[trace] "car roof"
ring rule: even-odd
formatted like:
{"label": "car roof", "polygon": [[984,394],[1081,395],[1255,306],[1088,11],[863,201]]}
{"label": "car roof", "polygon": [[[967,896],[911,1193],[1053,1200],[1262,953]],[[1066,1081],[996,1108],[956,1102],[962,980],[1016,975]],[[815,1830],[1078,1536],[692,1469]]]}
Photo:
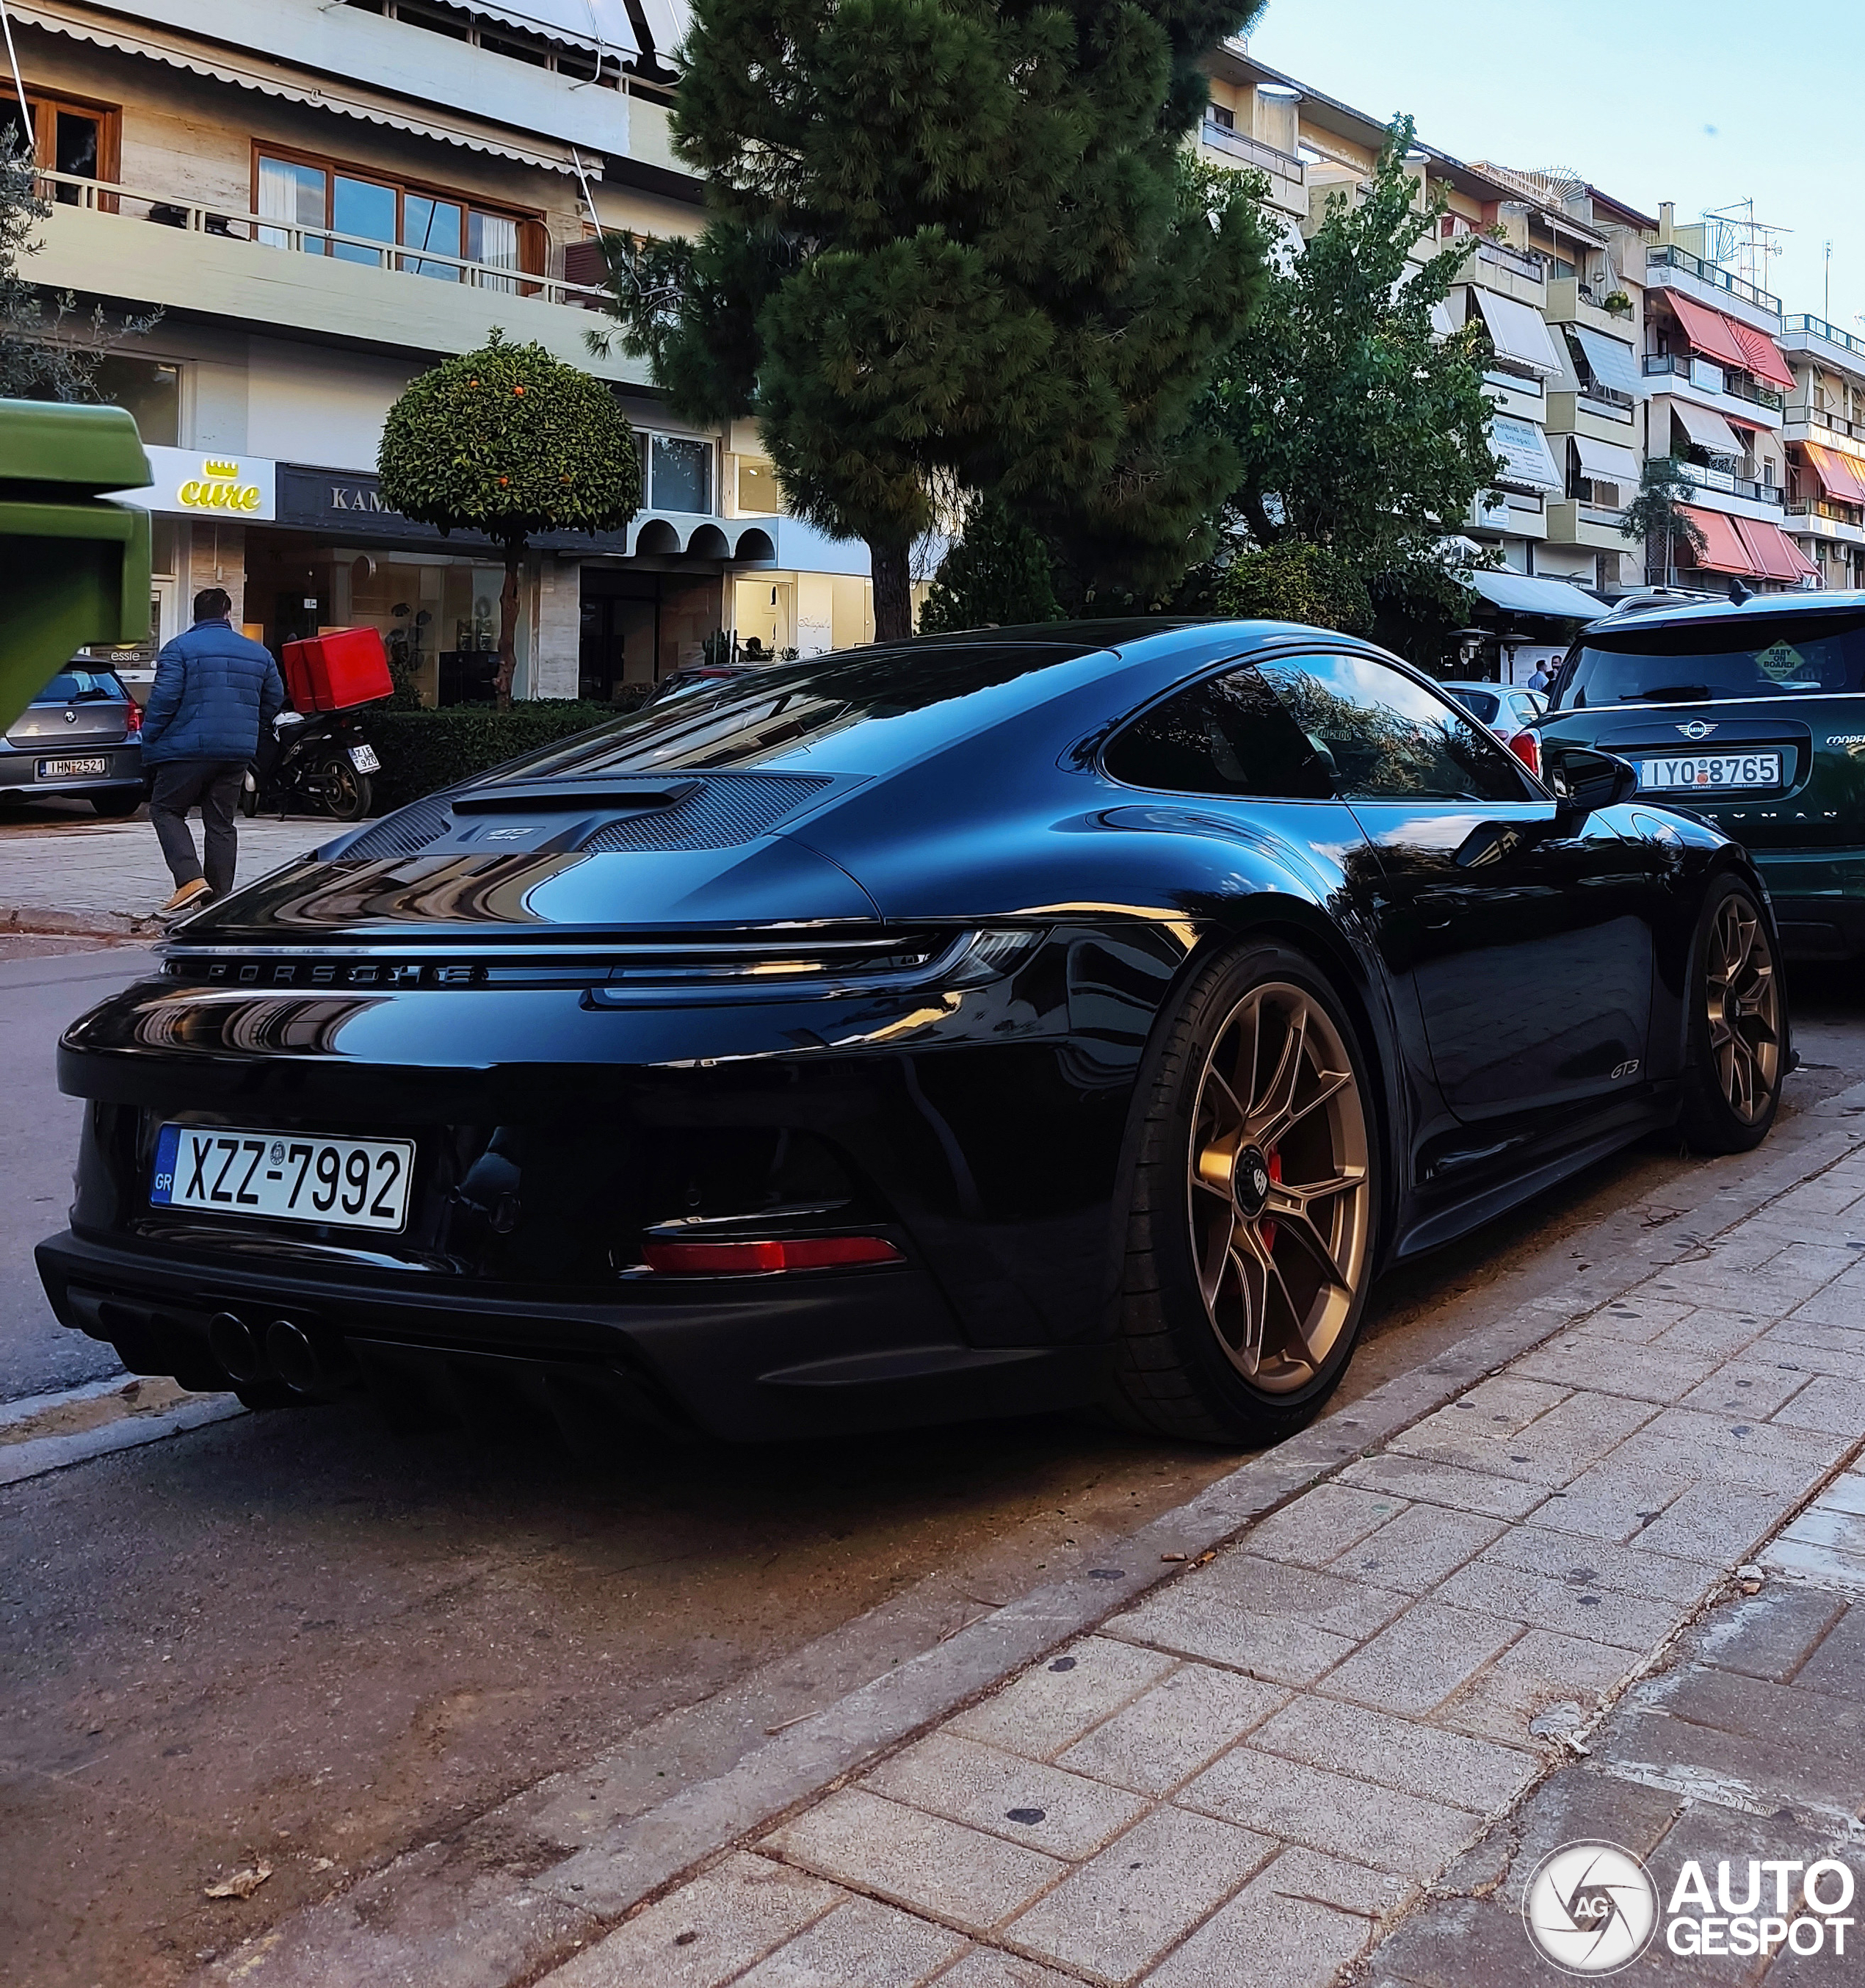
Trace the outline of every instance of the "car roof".
{"label": "car roof", "polygon": [[1587,626],[1582,635],[1614,633],[1620,628],[1637,627],[1640,632],[1655,627],[1681,627],[1729,620],[1765,620],[1781,616],[1865,612],[1865,593],[1807,590],[1756,596],[1743,603],[1714,601],[1664,607],[1617,610]]}

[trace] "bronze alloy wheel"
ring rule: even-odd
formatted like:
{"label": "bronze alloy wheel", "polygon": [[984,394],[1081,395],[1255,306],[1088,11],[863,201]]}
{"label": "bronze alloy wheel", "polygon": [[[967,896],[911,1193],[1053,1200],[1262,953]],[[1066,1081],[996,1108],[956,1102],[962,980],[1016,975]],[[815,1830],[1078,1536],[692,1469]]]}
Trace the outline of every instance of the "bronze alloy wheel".
{"label": "bronze alloy wheel", "polygon": [[1744,895],[1732,893],[1716,909],[1704,969],[1708,1041],[1723,1098],[1736,1119],[1744,1125],[1755,1125],[1770,1111],[1781,1077],[1781,993],[1767,931],[1755,906]]}
{"label": "bronze alloy wheel", "polygon": [[1313,1381],[1350,1320],[1367,1270],[1373,1218],[1367,1112],[1350,1055],[1334,1022],[1305,990],[1284,982],[1259,983],[1238,1002],[1218,1033],[1200,1077],[1190,1146],[1188,1195],[1198,1282],[1211,1325],[1228,1361],[1256,1388],[1272,1395],[1293,1392]]}

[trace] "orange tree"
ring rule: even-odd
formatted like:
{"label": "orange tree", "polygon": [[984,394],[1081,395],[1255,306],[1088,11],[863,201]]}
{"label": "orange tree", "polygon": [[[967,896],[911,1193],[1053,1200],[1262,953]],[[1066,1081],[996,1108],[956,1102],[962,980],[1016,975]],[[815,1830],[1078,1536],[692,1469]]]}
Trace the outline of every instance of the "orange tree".
{"label": "orange tree", "polygon": [[508,707],[515,667],[519,574],[530,536],[544,532],[610,532],[623,528],[640,506],[642,480],[633,431],[613,395],[599,381],[534,343],[511,345],[495,328],[486,347],[448,360],[414,380],[388,413],[377,457],[384,505],[405,516],[441,529],[478,532],[499,543],[505,556],[496,688],[500,708]]}

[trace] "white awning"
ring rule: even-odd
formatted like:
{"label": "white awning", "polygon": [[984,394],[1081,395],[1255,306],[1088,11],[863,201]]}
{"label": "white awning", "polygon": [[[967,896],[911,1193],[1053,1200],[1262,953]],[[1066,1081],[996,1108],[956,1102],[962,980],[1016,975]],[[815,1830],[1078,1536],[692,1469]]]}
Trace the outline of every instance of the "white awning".
{"label": "white awning", "polygon": [[1671,401],[1673,412],[1691,441],[1715,455],[1741,457],[1744,453],[1744,445],[1732,426],[1719,411],[1675,397]]}
{"label": "white awning", "polygon": [[1565,582],[1502,571],[1476,570],[1462,576],[1475,590],[1495,606],[1510,611],[1569,620],[1592,620],[1607,613],[1606,607],[1594,597]]}
{"label": "white awning", "polygon": [[1601,384],[1636,398],[1640,390],[1640,372],[1630,345],[1588,327],[1576,325],[1567,327],[1582,349],[1595,378]]}
{"label": "white awning", "polygon": [[1573,438],[1584,475],[1618,485],[1638,485],[1641,470],[1636,454],[1624,447],[1576,434]]}
{"label": "white awning", "polygon": [[1529,306],[1494,292],[1473,287],[1471,294],[1488,331],[1498,357],[1546,378],[1558,376],[1566,370],[1540,314]]}
{"label": "white awning", "polygon": [[640,53],[638,40],[623,0],[474,0],[475,11],[556,41],[576,46],[632,56]]}
{"label": "white awning", "polygon": [[1492,418],[1489,432],[1492,445],[1505,460],[1498,481],[1519,488],[1556,492],[1563,489],[1565,479],[1552,459],[1543,431],[1536,424],[1519,418],[1498,414]]}
{"label": "white awning", "polygon": [[[576,164],[566,152],[544,150],[470,124],[416,114],[397,103],[319,83],[306,73],[221,47],[181,41],[160,40],[117,25],[59,13],[29,0],[6,0],[13,19],[97,46],[107,47],[274,97],[568,174],[576,173]],[[585,159],[584,167],[590,178],[600,178],[600,161]]]}

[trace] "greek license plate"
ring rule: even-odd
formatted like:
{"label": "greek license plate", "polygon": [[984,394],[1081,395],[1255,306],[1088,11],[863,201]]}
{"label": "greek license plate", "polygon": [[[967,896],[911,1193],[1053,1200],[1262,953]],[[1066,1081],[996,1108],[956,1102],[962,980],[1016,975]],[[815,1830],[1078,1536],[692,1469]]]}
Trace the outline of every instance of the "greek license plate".
{"label": "greek license plate", "polygon": [[1720,755],[1643,759],[1639,766],[1640,786],[1644,789],[1695,791],[1765,789],[1779,786],[1781,759],[1779,752],[1759,752],[1739,755]]}
{"label": "greek license plate", "polygon": [[36,778],[42,779],[78,776],[107,776],[111,766],[108,756],[92,756],[49,758],[39,759],[36,768]]}
{"label": "greek license plate", "polygon": [[367,745],[360,745],[348,749],[348,755],[354,769],[359,773],[370,773],[380,770],[380,762],[374,750]]}
{"label": "greek license plate", "polygon": [[289,1133],[167,1125],[159,1133],[149,1198],[154,1205],[399,1232],[404,1225],[414,1147],[411,1141],[319,1138]]}

